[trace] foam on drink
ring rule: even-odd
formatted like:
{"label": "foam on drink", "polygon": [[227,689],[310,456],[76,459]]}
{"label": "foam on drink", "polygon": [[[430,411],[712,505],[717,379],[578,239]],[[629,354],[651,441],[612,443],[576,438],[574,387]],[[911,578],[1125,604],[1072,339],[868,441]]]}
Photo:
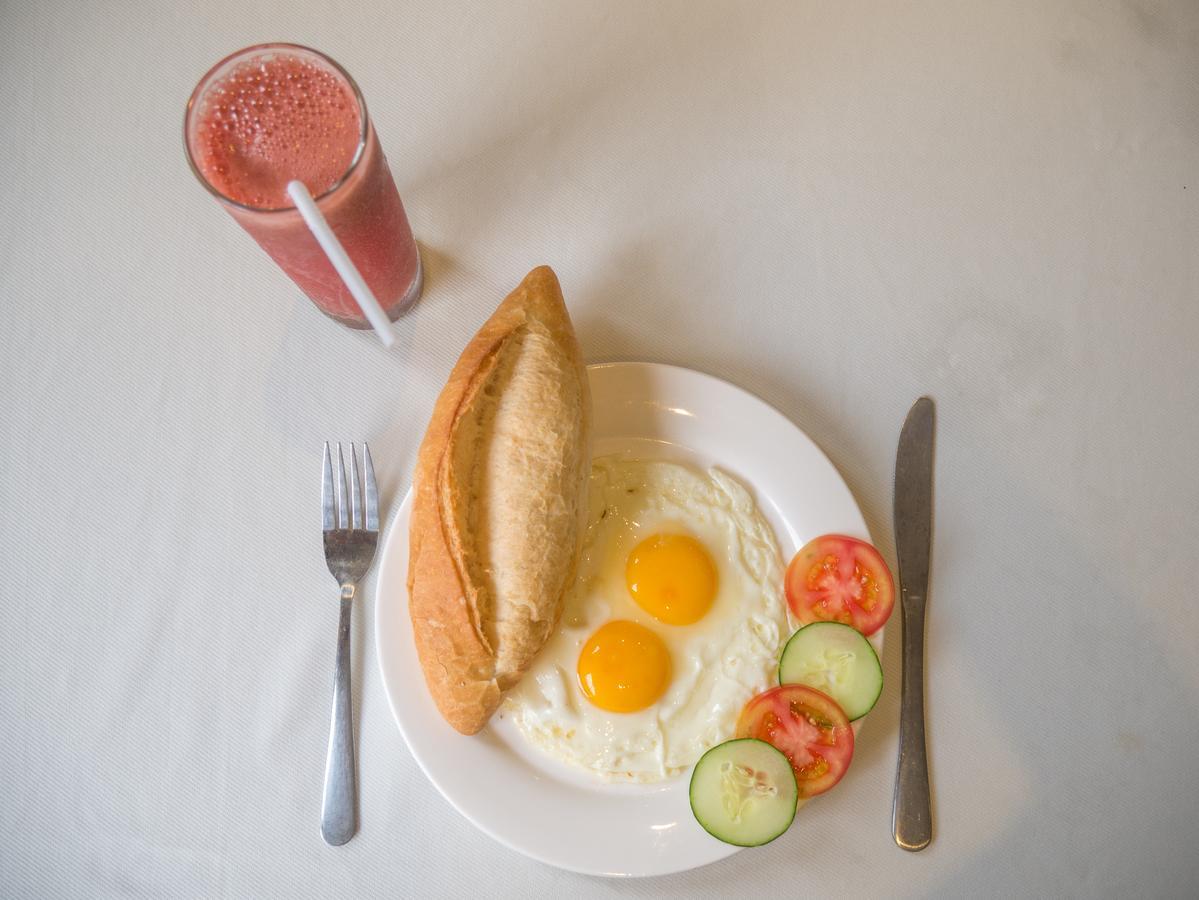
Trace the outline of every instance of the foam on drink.
{"label": "foam on drink", "polygon": [[278,55],[239,64],[210,87],[202,99],[192,142],[197,164],[212,186],[238,203],[259,208],[279,208],[292,206],[285,187],[290,180],[299,179],[317,196],[330,189],[348,170],[361,139],[361,124],[357,101],[348,84],[337,72],[306,59],[288,55]]}

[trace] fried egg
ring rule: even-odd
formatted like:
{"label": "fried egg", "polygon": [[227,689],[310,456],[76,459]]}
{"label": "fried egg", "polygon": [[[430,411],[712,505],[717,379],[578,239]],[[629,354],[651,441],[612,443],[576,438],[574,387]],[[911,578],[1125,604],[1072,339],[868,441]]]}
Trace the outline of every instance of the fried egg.
{"label": "fried egg", "polygon": [[733,736],[735,720],[745,701],[774,682],[778,651],[788,632],[781,554],[772,532],[743,485],[717,468],[706,471],[678,463],[607,456],[593,460],[589,489],[589,516],[578,573],[567,595],[560,625],[521,682],[505,697],[504,712],[532,744],[559,760],[608,780],[656,782],[689,769],[708,748]]}

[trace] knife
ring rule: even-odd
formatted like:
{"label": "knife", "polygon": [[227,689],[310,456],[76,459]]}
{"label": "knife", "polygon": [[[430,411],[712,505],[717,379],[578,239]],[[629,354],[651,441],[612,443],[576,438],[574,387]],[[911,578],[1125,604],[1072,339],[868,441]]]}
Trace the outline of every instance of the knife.
{"label": "knife", "polygon": [[923,850],[932,840],[930,787],[927,766],[924,711],[924,647],[925,613],[929,576],[933,504],[933,460],[935,417],[933,400],[923,396],[911,407],[901,432],[896,459],[893,511],[901,602],[902,660],[899,749],[893,804],[892,830],[897,846],[910,851]]}

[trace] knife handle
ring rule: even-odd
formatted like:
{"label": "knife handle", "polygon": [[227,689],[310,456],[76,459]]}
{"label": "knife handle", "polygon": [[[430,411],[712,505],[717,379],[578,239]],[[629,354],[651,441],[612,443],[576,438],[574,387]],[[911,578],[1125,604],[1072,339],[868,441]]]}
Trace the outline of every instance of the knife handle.
{"label": "knife handle", "polygon": [[898,764],[893,802],[893,835],[898,846],[909,851],[923,850],[930,843],[932,836],[931,803],[926,751],[924,705],[924,599],[905,596],[901,605],[903,643]]}

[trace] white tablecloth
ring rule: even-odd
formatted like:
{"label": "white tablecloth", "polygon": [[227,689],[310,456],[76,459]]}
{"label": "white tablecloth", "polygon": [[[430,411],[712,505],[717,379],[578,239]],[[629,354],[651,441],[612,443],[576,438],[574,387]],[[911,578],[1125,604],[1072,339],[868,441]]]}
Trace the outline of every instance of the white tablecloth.
{"label": "white tablecloth", "polygon": [[[0,7],[0,597],[0,894],[6,897],[583,896],[1193,896],[1199,893],[1199,804],[1193,796],[1199,729],[1199,597],[1195,577],[1199,428],[1199,5],[1183,0],[739,4],[647,3],[323,3],[59,4],[16,0]],[[374,660],[371,591],[354,619],[362,829],[344,849],[325,847],[317,831],[337,608],[317,535],[318,459],[323,439],[370,439],[388,505],[403,497],[431,403],[465,340],[529,268],[545,261],[558,270],[588,358],[659,360],[705,370],[757,393],[806,429],[845,474],[884,553],[893,561],[890,507],[895,440],[910,401],[925,392],[938,400],[937,528],[928,636],[928,713],[937,838],[921,855],[897,850],[889,833],[898,708],[898,627],[885,648],[886,691],[866,726],[849,777],[771,846],[686,875],[619,884],[556,871],[509,852],[461,819],[417,770],[389,714]],[[270,38],[315,44],[345,64],[362,85],[423,250],[428,286],[391,352],[324,319],[192,179],[181,149],[182,106],[197,77],[228,50]]]}

